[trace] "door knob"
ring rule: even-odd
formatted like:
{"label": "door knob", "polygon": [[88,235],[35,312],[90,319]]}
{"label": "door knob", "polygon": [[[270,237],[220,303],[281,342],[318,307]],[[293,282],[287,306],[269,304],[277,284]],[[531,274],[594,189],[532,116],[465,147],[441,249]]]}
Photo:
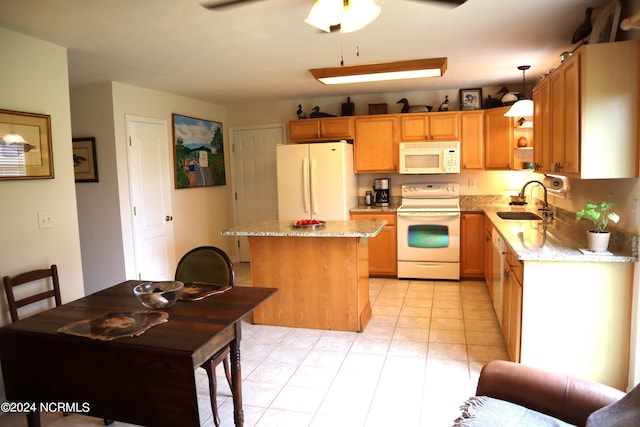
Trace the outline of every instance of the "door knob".
{"label": "door knob", "polygon": [[165,217],[165,221],[167,221],[168,222],[173,220],[173,217],[169,215],[166,215]]}

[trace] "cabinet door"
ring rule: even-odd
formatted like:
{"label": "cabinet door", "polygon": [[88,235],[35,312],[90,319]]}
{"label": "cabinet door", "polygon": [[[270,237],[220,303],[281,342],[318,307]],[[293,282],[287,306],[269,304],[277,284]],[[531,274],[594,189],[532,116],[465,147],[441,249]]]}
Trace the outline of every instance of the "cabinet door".
{"label": "cabinet door", "polygon": [[488,290],[492,300],[494,291],[493,286],[493,250],[492,233],[493,225],[487,215],[483,215],[483,219],[484,239],[483,243],[484,257],[484,275]]}
{"label": "cabinet door", "polygon": [[565,113],[564,82],[563,73],[558,72],[551,74],[548,78],[549,82],[550,106],[550,123],[551,155],[551,171],[557,173],[562,171],[564,160],[564,153],[563,144],[565,124]]}
{"label": "cabinet door", "polygon": [[545,79],[533,89],[534,115],[533,121],[534,159],[534,166],[537,172],[551,172],[551,144],[549,100],[549,79]]}
{"label": "cabinet door", "polygon": [[563,172],[567,174],[580,174],[580,86],[579,63],[579,53],[568,58],[563,65],[564,83],[564,103],[565,109],[564,116],[565,126],[563,142]]}
{"label": "cabinet door", "polygon": [[373,219],[380,220],[386,220],[387,224],[383,229],[376,237],[368,239],[369,255],[369,276],[378,276],[397,277],[397,239],[396,218],[396,214],[361,214],[355,213],[351,215],[351,219],[358,220],[369,220]]}
{"label": "cabinet door", "polygon": [[461,277],[472,278],[482,278],[484,274],[483,234],[483,213],[475,212],[470,213],[463,213],[461,217],[460,256],[460,273]]}
{"label": "cabinet door", "polygon": [[484,166],[484,111],[466,111],[461,113],[461,148],[462,170],[482,170]]}
{"label": "cabinet door", "polygon": [[299,141],[310,141],[316,139],[320,136],[319,120],[315,119],[303,119],[299,120],[289,121],[289,140],[294,142]]}
{"label": "cabinet door", "polygon": [[425,141],[429,139],[429,122],[426,114],[421,114],[403,114],[400,119],[401,123],[401,141]]}
{"label": "cabinet door", "polygon": [[505,170],[511,169],[511,164],[513,144],[513,121],[511,117],[505,117],[504,114],[508,111],[509,107],[502,107],[500,108],[490,109],[485,111],[485,169],[490,169]]}
{"label": "cabinet door", "polygon": [[398,151],[396,142],[397,120],[397,116],[375,116],[373,117],[356,117],[355,123],[354,158],[355,170],[357,173],[380,172],[396,172],[398,169]]}
{"label": "cabinet door", "polygon": [[320,119],[320,135],[322,138],[339,140],[344,139],[353,139],[353,120],[352,116],[347,118],[336,118]]}
{"label": "cabinet door", "polygon": [[460,119],[461,115],[460,112],[440,112],[438,113],[432,113],[428,115],[429,123],[429,140],[440,141],[456,141],[460,139]]}

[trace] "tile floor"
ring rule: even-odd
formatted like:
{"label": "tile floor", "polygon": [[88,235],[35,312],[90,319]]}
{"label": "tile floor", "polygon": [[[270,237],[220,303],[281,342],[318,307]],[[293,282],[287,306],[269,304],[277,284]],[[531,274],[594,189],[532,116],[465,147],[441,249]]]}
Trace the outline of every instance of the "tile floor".
{"label": "tile floor", "polygon": [[[250,427],[358,427],[388,427],[392,426],[417,427],[450,426],[457,416],[461,402],[474,393],[480,369],[490,359],[508,359],[502,335],[483,281],[446,282],[386,279],[375,278],[370,280],[370,297],[373,315],[364,332],[357,333],[243,324],[242,365],[245,426]],[[43,426],[86,427],[103,425],[99,419],[78,415],[43,414]],[[219,367],[219,409],[223,427],[233,426],[233,407],[228,386]],[[206,375],[203,370],[199,370],[198,393],[202,426],[213,426]],[[249,264],[241,263],[235,265],[238,285],[251,284]],[[26,416],[0,416],[0,427],[26,426]],[[116,422],[113,427],[129,425]]]}

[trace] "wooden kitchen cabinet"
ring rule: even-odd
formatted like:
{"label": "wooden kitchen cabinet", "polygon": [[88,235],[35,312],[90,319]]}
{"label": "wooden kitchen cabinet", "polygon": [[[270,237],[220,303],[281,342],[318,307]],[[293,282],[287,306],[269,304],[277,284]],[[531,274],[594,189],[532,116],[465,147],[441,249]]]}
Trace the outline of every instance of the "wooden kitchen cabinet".
{"label": "wooden kitchen cabinet", "polygon": [[548,173],[552,172],[551,167],[551,125],[550,102],[550,86],[548,78],[533,88],[533,93],[534,111],[533,124],[534,158],[534,169],[539,172],[544,173]]}
{"label": "wooden kitchen cabinet", "polygon": [[332,141],[333,140],[350,140],[354,138],[354,117],[336,117],[334,118],[302,119],[289,121],[289,140],[293,142]]}
{"label": "wooden kitchen cabinet", "polygon": [[493,278],[493,243],[492,238],[493,224],[487,215],[483,215],[483,244],[484,266],[484,276],[489,294],[492,300],[494,299]]}
{"label": "wooden kitchen cabinet", "polygon": [[[582,179],[633,178],[638,176],[637,156],[638,114],[640,110],[640,81],[637,77],[640,72],[640,40],[584,45],[577,50],[554,71],[534,88],[534,135],[536,139],[534,156],[541,172],[551,172]],[[545,165],[548,156],[549,166]]]}
{"label": "wooden kitchen cabinet", "polygon": [[462,170],[480,170],[484,169],[484,111],[478,110],[476,111],[463,111],[460,118],[461,128],[460,136],[461,144],[461,164]]}
{"label": "wooden kitchen cabinet", "polygon": [[509,248],[507,251],[504,262],[503,298],[502,327],[506,345],[511,361],[520,362],[521,335],[522,321],[522,308],[523,288],[522,283],[523,277],[524,265]]}
{"label": "wooden kitchen cabinet", "polygon": [[397,140],[398,124],[399,120],[397,115],[375,115],[373,116],[363,116],[355,118],[354,167],[356,173],[389,172],[398,172],[398,147]]}
{"label": "wooden kitchen cabinet", "polygon": [[484,139],[485,165],[485,169],[504,170],[512,169],[513,143],[513,136],[514,122],[513,118],[503,116],[511,107],[502,107],[485,110],[484,115],[485,120],[484,124],[485,128]]}
{"label": "wooden kitchen cabinet", "polygon": [[353,213],[349,216],[354,220],[386,220],[387,224],[383,229],[376,237],[368,239],[369,255],[369,276],[393,277],[397,277],[397,238],[396,213]]}
{"label": "wooden kitchen cabinet", "polygon": [[460,274],[461,278],[484,278],[483,232],[484,226],[484,214],[481,212],[465,212],[461,214],[460,241]]}
{"label": "wooden kitchen cabinet", "polygon": [[401,141],[405,142],[412,141],[456,141],[460,140],[460,112],[438,112],[436,113],[409,113],[401,114]]}
{"label": "wooden kitchen cabinet", "polygon": [[520,363],[560,372],[602,383],[620,389],[626,389],[628,376],[628,348],[631,329],[631,310],[630,297],[633,287],[633,263],[519,260],[508,244],[502,273],[507,273],[503,285],[503,332],[510,358]]}

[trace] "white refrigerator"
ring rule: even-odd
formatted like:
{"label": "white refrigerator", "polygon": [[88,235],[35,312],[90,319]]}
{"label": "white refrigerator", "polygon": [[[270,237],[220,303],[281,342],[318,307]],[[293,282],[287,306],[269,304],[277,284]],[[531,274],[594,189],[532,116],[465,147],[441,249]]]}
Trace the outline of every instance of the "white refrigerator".
{"label": "white refrigerator", "polygon": [[342,141],[336,142],[301,144],[284,144],[276,146],[277,166],[278,206],[280,220],[316,219],[321,220],[349,220],[349,209],[357,205],[357,180],[354,172],[353,159],[353,144]]}

